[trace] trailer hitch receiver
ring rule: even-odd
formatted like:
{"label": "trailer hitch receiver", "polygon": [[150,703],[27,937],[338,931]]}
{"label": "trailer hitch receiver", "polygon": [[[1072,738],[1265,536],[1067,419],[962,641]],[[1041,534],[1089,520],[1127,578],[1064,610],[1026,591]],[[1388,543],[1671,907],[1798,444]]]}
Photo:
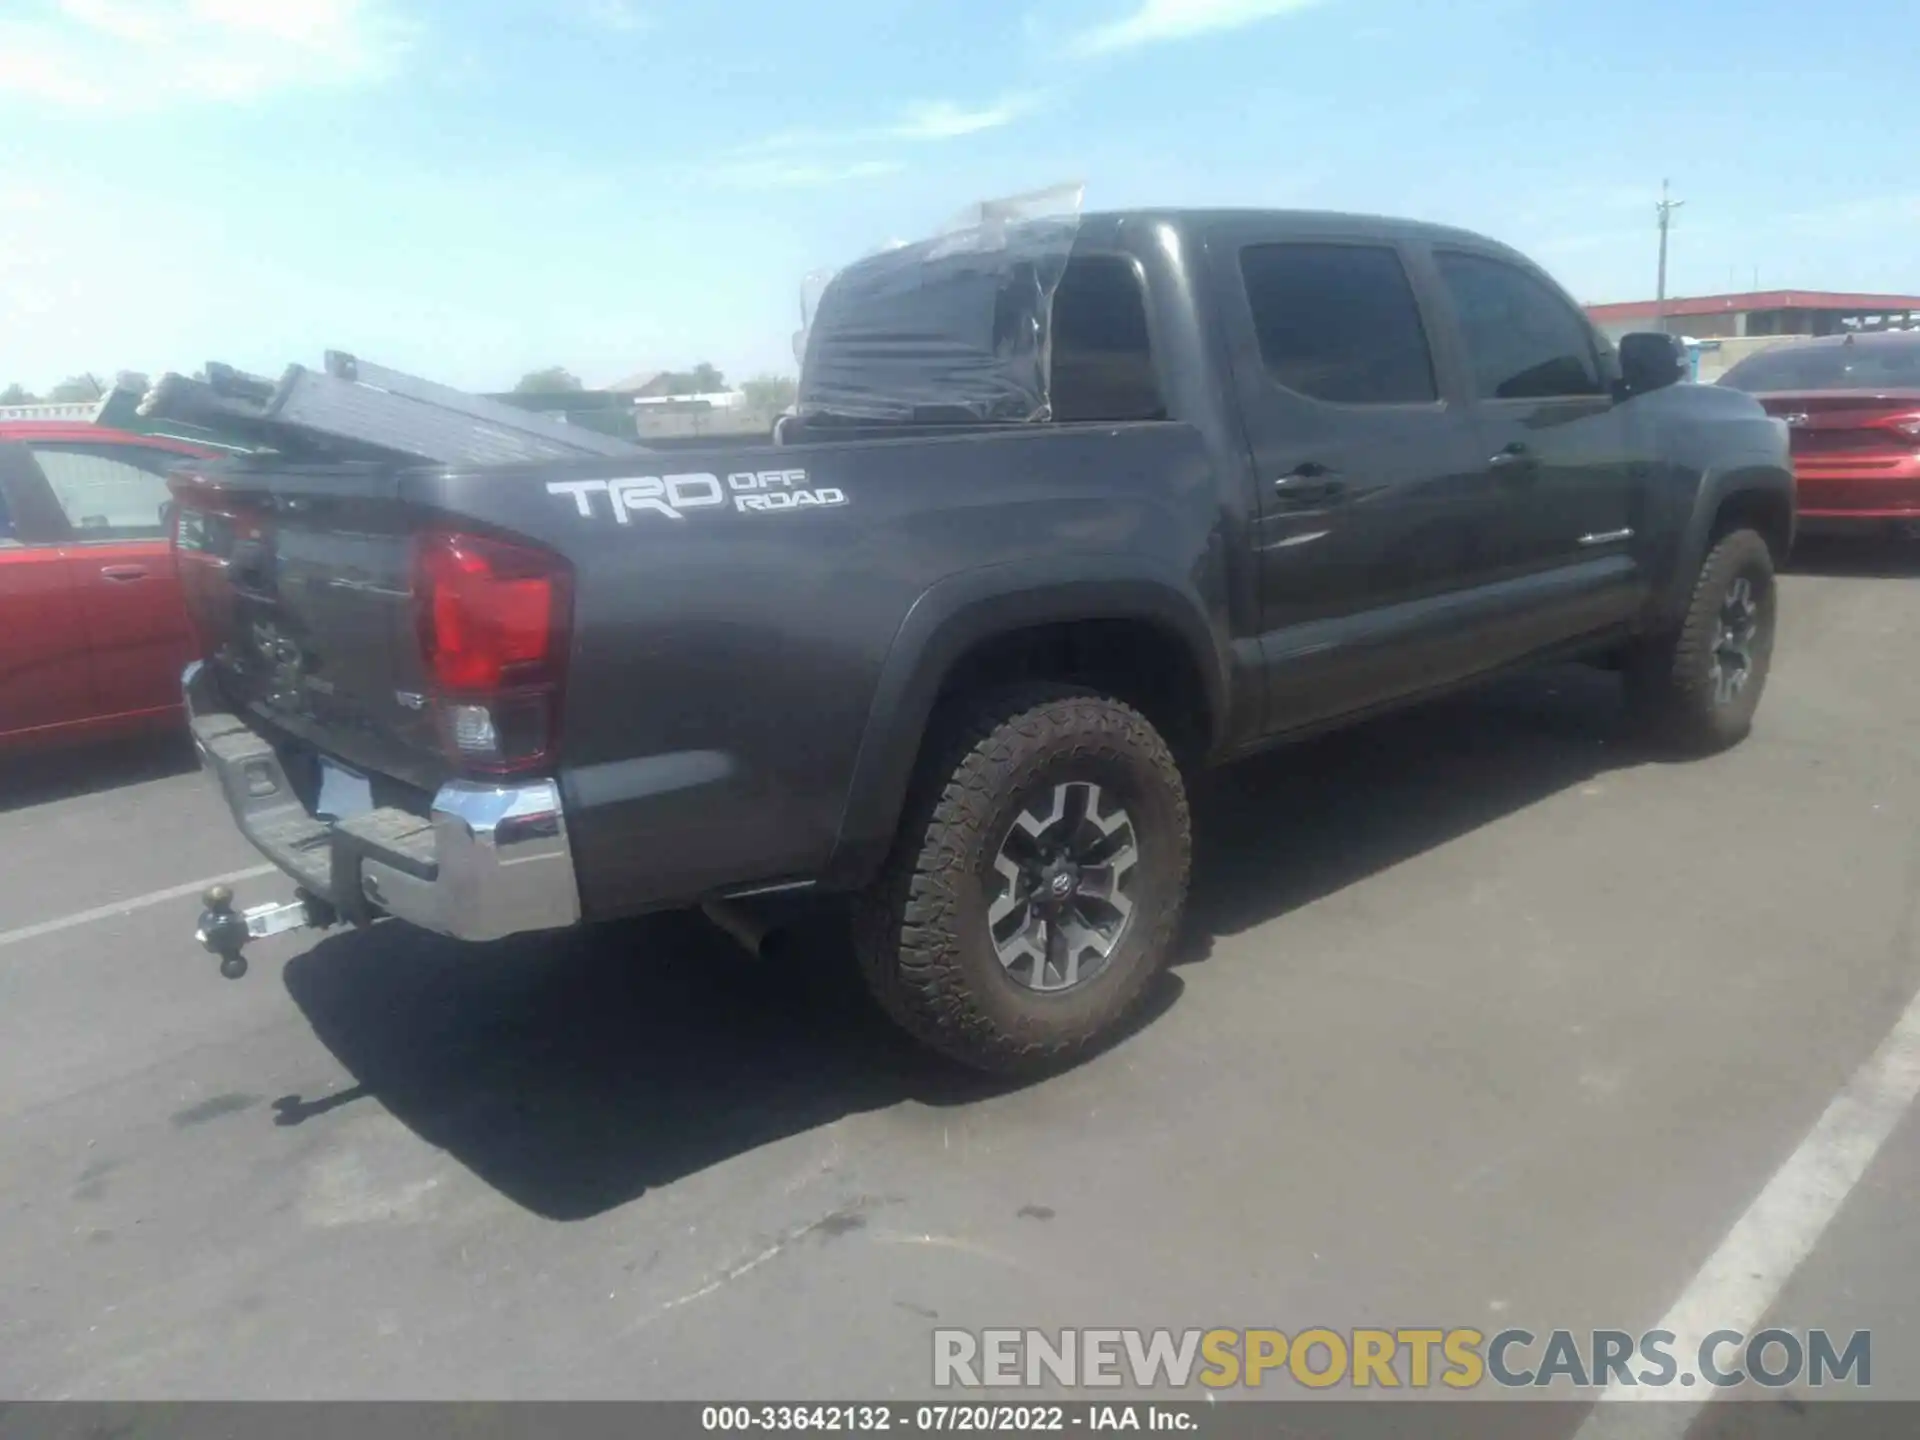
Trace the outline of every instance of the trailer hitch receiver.
{"label": "trailer hitch receiver", "polygon": [[244,978],[250,968],[242,950],[251,941],[298,928],[325,929],[338,922],[334,906],[302,888],[291,902],[256,906],[239,913],[233,909],[234,894],[228,885],[216,884],[204,892],[196,937],[209,952],[219,957],[219,972],[226,979]]}

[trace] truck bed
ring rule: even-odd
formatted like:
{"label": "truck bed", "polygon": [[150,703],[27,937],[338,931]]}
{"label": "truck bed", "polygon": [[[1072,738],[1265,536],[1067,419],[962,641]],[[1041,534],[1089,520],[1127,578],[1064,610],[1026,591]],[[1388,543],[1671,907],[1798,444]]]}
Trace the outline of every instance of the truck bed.
{"label": "truck bed", "polygon": [[1124,554],[1129,571],[1156,570],[1203,616],[1225,600],[1203,601],[1190,557],[1206,552],[1220,515],[1214,476],[1202,438],[1187,424],[1019,426],[675,451],[640,465],[596,458],[513,466],[304,465],[257,457],[178,474],[181,579],[219,705],[271,738],[310,806],[315,783],[303,778],[325,757],[367,776],[378,804],[424,816],[437,789],[468,774],[441,734],[420,645],[416,564],[421,536],[449,531],[485,536],[555,557],[570,578],[565,674],[551,773],[565,795],[586,915],[611,916],[718,890],[822,874],[837,857],[884,841],[883,820],[864,814],[855,772],[860,761],[898,772],[914,754],[867,739],[885,708],[933,701],[882,687],[889,656],[940,611],[925,598],[943,582],[964,594],[969,573],[1004,577],[1023,567],[1093,589]]}

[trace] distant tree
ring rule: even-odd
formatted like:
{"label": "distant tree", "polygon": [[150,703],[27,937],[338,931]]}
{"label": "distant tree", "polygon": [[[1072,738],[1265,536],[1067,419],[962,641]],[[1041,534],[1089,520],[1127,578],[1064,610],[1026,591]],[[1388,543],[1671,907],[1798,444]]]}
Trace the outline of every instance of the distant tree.
{"label": "distant tree", "polygon": [[117,388],[145,394],[151,387],[149,376],[144,372],[122,371],[117,374],[115,382]]}
{"label": "distant tree", "polygon": [[522,394],[537,394],[583,390],[583,384],[577,377],[563,367],[555,366],[525,374],[514,387],[514,392]]}
{"label": "distant tree", "polygon": [[744,381],[740,387],[750,411],[770,418],[781,413],[794,402],[797,396],[797,383],[792,377],[766,374]]}
{"label": "distant tree", "polygon": [[64,380],[51,391],[50,398],[54,403],[73,403],[99,400],[106,394],[106,387],[95,375],[87,373]]}
{"label": "distant tree", "polygon": [[655,383],[669,395],[710,394],[726,390],[725,376],[708,362],[702,362],[690,370],[662,372]]}
{"label": "distant tree", "polygon": [[37,403],[37,396],[18,383],[13,383],[0,393],[0,405],[8,406],[25,405]]}

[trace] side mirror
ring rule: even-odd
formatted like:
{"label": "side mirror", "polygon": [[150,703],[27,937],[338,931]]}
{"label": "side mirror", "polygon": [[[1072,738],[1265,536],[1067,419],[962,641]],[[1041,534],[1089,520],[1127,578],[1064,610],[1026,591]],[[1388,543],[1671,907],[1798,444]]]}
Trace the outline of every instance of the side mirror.
{"label": "side mirror", "polygon": [[1668,387],[1687,378],[1691,369],[1684,340],[1669,334],[1657,332],[1635,332],[1622,337],[1618,349],[1622,389],[1629,395],[1644,393]]}

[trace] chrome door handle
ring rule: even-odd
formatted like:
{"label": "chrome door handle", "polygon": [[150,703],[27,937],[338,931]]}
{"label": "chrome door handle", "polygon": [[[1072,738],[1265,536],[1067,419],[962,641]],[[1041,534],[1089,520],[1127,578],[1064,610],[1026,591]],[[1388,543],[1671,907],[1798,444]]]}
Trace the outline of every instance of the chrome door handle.
{"label": "chrome door handle", "polygon": [[1319,462],[1308,461],[1300,464],[1291,473],[1278,477],[1274,482],[1275,493],[1284,501],[1304,504],[1319,503],[1337,498],[1346,491],[1346,480],[1339,472]]}
{"label": "chrome door handle", "polygon": [[117,565],[102,567],[100,574],[103,580],[115,583],[127,583],[136,582],[148,578],[149,572],[146,567],[135,565]]}
{"label": "chrome door handle", "polygon": [[1527,478],[1537,471],[1539,464],[1538,458],[1524,442],[1511,442],[1489,459],[1489,467],[1495,472],[1515,478]]}

